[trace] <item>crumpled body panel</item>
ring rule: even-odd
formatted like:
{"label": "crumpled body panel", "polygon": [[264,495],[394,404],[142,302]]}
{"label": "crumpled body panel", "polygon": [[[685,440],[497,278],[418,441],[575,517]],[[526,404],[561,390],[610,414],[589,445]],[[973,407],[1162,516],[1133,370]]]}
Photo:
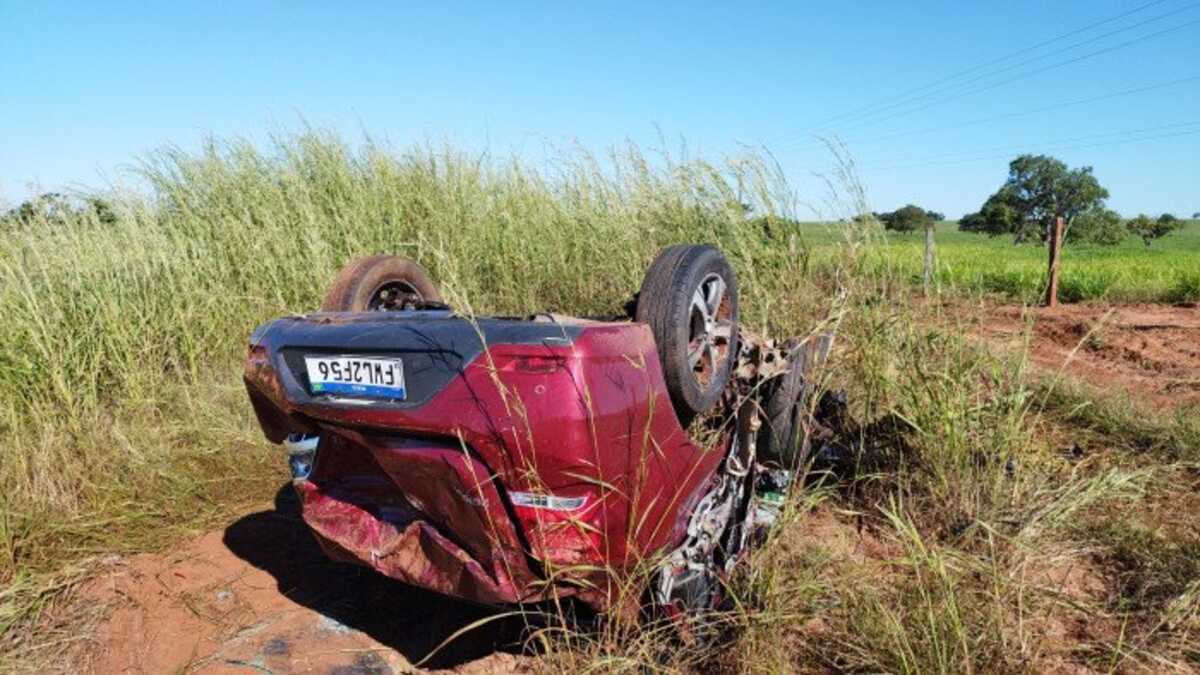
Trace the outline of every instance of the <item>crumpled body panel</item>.
{"label": "crumpled body panel", "polygon": [[[315,471],[300,489],[306,519],[333,557],[363,563],[402,581],[479,602],[511,604],[573,594],[601,611],[609,606],[624,573],[682,542],[691,510],[709,489],[729,442],[725,435],[707,449],[694,444],[673,412],[649,326],[632,322],[567,324],[385,313],[359,315],[323,314],[277,320],[254,331],[244,377],[263,430],[277,443],[288,433],[321,434]],[[403,358],[412,396],[402,401],[354,401],[310,393],[303,364],[307,354],[353,354]]]}
{"label": "crumpled body panel", "polygon": [[302,502],[304,519],[333,558],[365,564],[390,577],[445,594],[489,604],[517,603],[538,598],[538,585],[522,551],[523,547],[487,470],[464,449],[429,441],[332,437],[323,441],[316,469],[309,479],[295,482]]}

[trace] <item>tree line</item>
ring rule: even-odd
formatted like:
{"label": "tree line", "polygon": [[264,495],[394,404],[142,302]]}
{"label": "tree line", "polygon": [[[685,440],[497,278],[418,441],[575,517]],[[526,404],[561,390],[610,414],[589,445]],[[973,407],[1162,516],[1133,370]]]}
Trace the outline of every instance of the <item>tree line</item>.
{"label": "tree line", "polygon": [[55,192],[47,192],[22,202],[16,206],[0,212],[0,231],[24,228],[35,222],[45,222],[58,225],[92,218],[99,224],[110,225],[116,222],[117,216],[112,205],[107,200],[94,196],[73,196]]}
{"label": "tree line", "polygon": [[910,232],[932,226],[940,221],[945,220],[945,215],[940,212],[925,209],[912,204],[908,204],[891,212],[871,212],[870,217],[882,223],[885,229],[898,232]]}
{"label": "tree line", "polygon": [[1009,175],[1001,187],[984,202],[980,209],[961,218],[958,226],[961,231],[985,233],[992,236],[1012,235],[1015,242],[1047,242],[1058,217],[1064,220],[1064,242],[1087,242],[1105,245],[1118,245],[1129,233],[1137,236],[1148,246],[1182,226],[1182,221],[1171,214],[1165,213],[1155,218],[1142,214],[1126,220],[1105,205],[1110,192],[1098,182],[1091,167],[1070,168],[1057,158],[1041,155],[1021,155],[1009,163]]}
{"label": "tree line", "polygon": [[[1021,155],[1009,163],[1009,176],[998,190],[986,199],[978,211],[964,215],[958,222],[958,230],[992,235],[1012,235],[1016,243],[1047,243],[1058,217],[1064,219],[1064,241],[1068,243],[1092,243],[1115,246],[1131,234],[1141,239],[1146,246],[1180,228],[1184,222],[1168,212],[1156,217],[1140,214],[1126,220],[1105,205],[1110,192],[1097,181],[1090,166],[1072,169],[1056,158],[1039,155]],[[923,229],[945,219],[944,214],[912,204],[908,204],[894,211],[865,214],[856,218],[860,222],[869,218],[880,222],[887,230],[904,233]],[[1199,211],[1192,218],[1200,218]]]}

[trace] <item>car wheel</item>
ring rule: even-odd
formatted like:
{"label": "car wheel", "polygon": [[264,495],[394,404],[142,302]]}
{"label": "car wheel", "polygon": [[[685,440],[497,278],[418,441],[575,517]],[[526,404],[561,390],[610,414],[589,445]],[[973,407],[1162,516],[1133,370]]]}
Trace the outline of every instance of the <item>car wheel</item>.
{"label": "car wheel", "polygon": [[788,469],[797,468],[806,462],[809,454],[809,440],[806,431],[806,421],[812,388],[812,373],[825,359],[832,340],[828,335],[818,335],[806,341],[790,340],[783,347],[789,355],[788,371],[769,382],[763,407],[763,424],[758,433],[757,444],[757,455],[767,462]]}
{"label": "car wheel", "polygon": [[[807,455],[805,448],[800,447],[805,411],[805,386],[803,353],[790,360],[787,372],[770,381],[763,406],[763,423],[758,433],[757,448],[758,456],[766,462],[791,469]],[[784,347],[789,351],[798,345],[790,340]]]}
{"label": "car wheel", "polygon": [[415,308],[427,303],[439,303],[443,300],[436,286],[427,271],[414,261],[398,256],[379,255],[357,258],[340,271],[326,295],[321,308],[325,311],[349,312],[390,311]]}
{"label": "car wheel", "polygon": [[732,268],[718,249],[707,245],[678,245],[663,249],[654,260],[647,272],[638,295],[635,319],[649,325],[654,335],[666,385],[679,419],[686,425],[696,416],[709,410],[717,403],[730,376],[737,355],[738,325],[737,279]]}

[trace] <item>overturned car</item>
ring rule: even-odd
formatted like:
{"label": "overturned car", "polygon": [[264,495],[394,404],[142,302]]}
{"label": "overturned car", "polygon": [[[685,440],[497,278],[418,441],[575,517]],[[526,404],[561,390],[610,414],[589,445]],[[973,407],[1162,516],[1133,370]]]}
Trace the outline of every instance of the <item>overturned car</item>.
{"label": "overturned car", "polygon": [[[471,601],[489,604],[525,603],[572,596],[601,611],[640,605],[645,598],[671,614],[712,608],[720,602],[722,581],[745,553],[763,519],[754,499],[764,466],[793,464],[807,445],[806,415],[811,369],[829,350],[829,336],[777,345],[739,329],[737,276],[721,252],[709,245],[668,246],[653,260],[627,316],[599,320],[544,314],[522,318],[461,316],[447,306],[424,268],[397,256],[357,259],[338,274],[319,313],[275,319],[253,331],[243,374],[250,399],[266,437],[286,446],[305,521],[331,558],[364,564],[400,581]],[[649,588],[630,588],[637,571],[651,571]]]}

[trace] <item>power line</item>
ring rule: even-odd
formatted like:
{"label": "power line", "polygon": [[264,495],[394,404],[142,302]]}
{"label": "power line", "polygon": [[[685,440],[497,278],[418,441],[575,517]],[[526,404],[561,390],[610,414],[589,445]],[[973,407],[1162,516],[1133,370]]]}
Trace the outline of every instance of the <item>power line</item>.
{"label": "power line", "polygon": [[[953,124],[917,129],[856,141],[845,141],[849,146],[858,147],[911,136],[928,134],[1026,116],[1088,104],[1134,94],[1138,94],[1188,83],[1200,81],[1200,75],[1196,75],[1164,82],[1107,93],[1084,98],[1060,102],[1023,110]],[[826,147],[818,142],[802,146],[792,146],[798,149],[818,149]],[[789,147],[788,143],[774,148]]]}
{"label": "power line", "polygon": [[909,131],[865,140],[857,144],[871,144],[908,136],[925,134],[987,123],[1062,109],[1075,106],[1088,104],[1128,95],[1137,94],[1196,81],[1200,81],[1200,75],[1165,82],[1074,100],[1057,103],[1026,110],[988,117],[955,124]]}
{"label": "power line", "polygon": [[[943,103],[986,91],[1051,70],[1124,48],[1162,35],[1184,29],[1200,23],[1200,18],[1138,37],[1131,40],[1091,52],[1063,61],[1022,73],[1010,78],[935,101],[887,116],[883,118],[866,122],[867,125],[879,123],[918,112]],[[848,128],[855,128],[863,126],[863,124],[857,124]]]}
{"label": "power line", "polygon": [[1165,2],[1167,0],[1154,0],[1123,13],[1109,17],[1027,47],[1006,54],[986,62],[956,72],[927,84],[911,89],[896,96],[869,104],[851,111],[837,115],[817,123],[816,128],[823,127],[833,121],[856,115],[863,111],[873,110],[878,104],[899,98],[905,98],[916,92],[931,88],[984,68],[1003,62],[1009,59],[1041,48],[1108,23],[1124,18]]}
{"label": "power line", "polygon": [[[1184,122],[1140,128],[1104,132],[1042,142],[1040,145],[1052,144],[1056,145],[1073,143],[1095,139],[1163,131],[1170,129],[1200,125],[1200,120]],[[1000,152],[1007,153],[1018,152],[1032,144],[1027,143],[1019,147],[1015,147],[1011,145],[973,150],[939,154],[916,159],[911,161],[922,161],[961,157],[971,157],[986,153],[995,153]],[[894,160],[903,163],[904,159]]]}
{"label": "power line", "polygon": [[[1057,151],[1083,149],[1112,146],[1200,134],[1200,129],[1190,130],[1104,142],[1070,145],[1053,145],[1040,147],[1041,151]],[[910,164],[864,167],[857,167],[858,171],[882,171],[901,170],[986,161],[1004,158],[1011,158],[1014,152],[1028,154],[1030,150],[1026,149],[1020,150],[1015,150],[1004,153],[956,160],[914,163]]]}
{"label": "power line", "polygon": [[[940,93],[951,91],[960,87],[1034,63],[1056,55],[1066,53],[1083,46],[1097,42],[1121,33],[1136,29],[1149,24],[1200,6],[1200,2],[1193,3],[1125,27],[1120,28],[1029,59],[1024,60],[997,70],[991,71],[949,86],[939,88],[916,97],[911,97],[906,101],[899,101],[886,106],[879,107],[865,114],[867,118],[922,100]],[[860,121],[857,126],[871,123]]]}

